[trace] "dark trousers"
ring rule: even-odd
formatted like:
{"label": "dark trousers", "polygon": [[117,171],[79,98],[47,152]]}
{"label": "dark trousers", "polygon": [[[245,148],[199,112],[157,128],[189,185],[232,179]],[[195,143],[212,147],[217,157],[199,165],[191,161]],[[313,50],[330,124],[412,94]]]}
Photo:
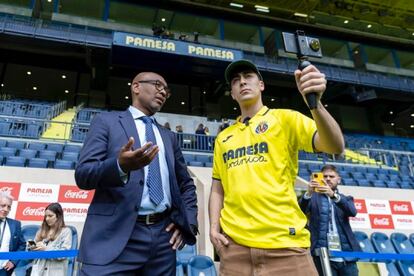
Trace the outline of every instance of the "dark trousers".
{"label": "dark trousers", "polygon": [[[136,223],[134,230],[124,250],[119,257],[109,264],[105,265],[98,265],[82,264],[80,276],[110,276],[129,276],[138,275],[147,276],[170,275],[172,276],[176,274],[176,251],[172,249],[172,245],[168,243],[173,233],[164,231],[171,220],[167,218],[153,225],[146,225],[142,223]],[[105,254],[105,252],[96,252],[96,254]]]}
{"label": "dark trousers", "polygon": [[[358,276],[359,272],[355,261],[348,262],[346,261],[342,262],[338,262],[330,261],[331,270],[332,272],[332,276]],[[314,262],[318,272],[319,276],[324,276],[320,258],[318,257],[313,256]]]}

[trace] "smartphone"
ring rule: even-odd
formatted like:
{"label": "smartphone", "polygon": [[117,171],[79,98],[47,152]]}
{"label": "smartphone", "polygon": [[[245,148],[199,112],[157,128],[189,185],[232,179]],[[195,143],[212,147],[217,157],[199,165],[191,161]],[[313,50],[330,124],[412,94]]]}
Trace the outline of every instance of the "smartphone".
{"label": "smartphone", "polygon": [[35,247],[36,246],[36,242],[33,240],[28,240],[27,242],[29,247]]}
{"label": "smartphone", "polygon": [[[322,180],[324,179],[323,174],[322,172],[313,172],[312,175],[312,180],[313,180],[319,183],[319,186],[325,186],[325,184]],[[315,190],[316,192],[320,192],[319,191],[316,187]]]}

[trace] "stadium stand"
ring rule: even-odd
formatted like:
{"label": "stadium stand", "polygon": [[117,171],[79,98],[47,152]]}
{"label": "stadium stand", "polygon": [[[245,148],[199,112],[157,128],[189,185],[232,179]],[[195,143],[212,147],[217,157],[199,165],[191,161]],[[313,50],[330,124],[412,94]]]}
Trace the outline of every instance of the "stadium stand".
{"label": "stadium stand", "polygon": [[[412,118],[414,113],[414,55],[412,51],[412,19],[413,7],[410,1],[383,1],[379,0],[357,1],[299,1],[310,14],[305,20],[291,14],[299,9],[298,1],[267,1],[270,9],[264,16],[253,7],[259,1],[245,2],[245,10],[231,7],[224,1],[148,1],[144,4],[128,1],[53,1],[50,7],[45,1],[0,1],[0,37],[3,53],[1,58],[0,117],[0,171],[2,178],[13,183],[74,183],[73,174],[82,144],[88,132],[90,123],[97,114],[110,110],[123,110],[129,105],[129,89],[126,85],[137,70],[155,70],[165,74],[173,93],[162,112],[157,115],[157,121],[162,125],[168,121],[173,129],[181,124],[185,132],[176,134],[186,162],[196,181],[201,209],[200,221],[202,232],[208,233],[205,205],[211,179],[214,141],[223,118],[234,118],[239,112],[230,99],[227,86],[223,81],[222,72],[230,60],[211,55],[188,55],[189,51],[180,52],[180,47],[196,47],[201,51],[212,49],[254,61],[262,72],[266,82],[265,105],[274,108],[293,108],[306,113],[307,107],[294,89],[292,74],[297,67],[297,61],[284,51],[280,33],[302,26],[321,41],[324,57],[319,60],[312,60],[327,77],[329,86],[322,101],[337,119],[345,132],[346,152],[344,156],[300,152],[297,184],[297,194],[301,193],[312,172],[320,170],[324,164],[334,164],[340,171],[343,189],[358,197],[369,199],[411,201],[414,184],[414,131]],[[364,252],[411,252],[414,239],[412,228],[400,233],[401,228],[368,235],[375,230],[364,227],[355,232]],[[196,255],[186,268],[186,250],[191,250],[189,257],[199,253],[213,257],[207,234],[203,234],[195,247],[189,247],[178,253],[177,275],[217,275],[212,261]],[[387,263],[389,275],[413,275],[414,268],[411,262],[400,261]],[[168,37],[154,37],[152,30],[153,24],[165,24],[171,31]],[[199,122],[210,128],[212,136],[196,135],[194,131]],[[135,45],[123,43],[116,35],[127,33],[135,38]],[[157,43],[171,43],[175,50],[169,52],[159,48]],[[46,178],[38,168],[49,168]],[[149,44],[138,45],[139,39],[146,40]],[[25,166],[37,177],[28,176]],[[70,274],[75,267],[71,259]],[[178,39],[178,34],[185,35],[186,39]],[[195,30],[200,35],[195,42]],[[373,24],[370,32],[367,23]],[[80,221],[77,230],[83,229]],[[146,15],[137,19],[136,14]]]}

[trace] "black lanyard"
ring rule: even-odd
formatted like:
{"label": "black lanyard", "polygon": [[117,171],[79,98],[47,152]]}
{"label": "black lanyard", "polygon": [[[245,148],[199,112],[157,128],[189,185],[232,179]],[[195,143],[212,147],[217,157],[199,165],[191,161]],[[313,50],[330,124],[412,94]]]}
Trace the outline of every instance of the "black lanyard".
{"label": "black lanyard", "polygon": [[7,222],[6,219],[4,219],[3,224],[3,228],[1,233],[0,242],[0,249],[3,241],[3,239],[6,225]]}

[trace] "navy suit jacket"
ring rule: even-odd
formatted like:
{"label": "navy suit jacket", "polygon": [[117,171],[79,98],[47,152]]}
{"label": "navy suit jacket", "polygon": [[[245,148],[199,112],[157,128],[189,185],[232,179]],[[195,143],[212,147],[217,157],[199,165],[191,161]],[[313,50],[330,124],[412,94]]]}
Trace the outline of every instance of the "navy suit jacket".
{"label": "navy suit jacket", "polygon": [[[6,218],[8,225],[10,229],[11,239],[10,238],[9,252],[20,251],[25,251],[26,245],[24,238],[21,231],[21,222],[13,219],[7,218]],[[15,266],[17,265],[19,261],[17,260],[11,260],[11,261]]]}
{"label": "navy suit jacket", "polygon": [[[87,264],[104,265],[110,263],[119,256],[125,247],[133,231],[137,218],[138,207],[142,197],[144,181],[144,169],[130,171],[127,184],[121,181],[117,163],[118,156],[122,146],[127,144],[129,137],[134,137],[135,142],[134,149],[141,147],[139,138],[134,120],[130,112],[128,110],[121,112],[105,112],[96,116],[91,125],[80,154],[80,159],[75,171],[75,179],[79,188],[87,190],[95,189],[94,197],[89,208],[83,231],[80,245],[79,260]],[[172,205],[171,219],[181,230],[185,243],[192,244],[196,243],[197,221],[197,201],[194,183],[187,170],[183,156],[178,144],[176,135],[171,131],[157,125],[164,144],[167,163],[169,171],[169,175]]]}
{"label": "navy suit jacket", "polygon": [[[321,233],[321,224],[322,202],[321,204],[322,197],[326,197],[326,195],[314,192],[310,199],[306,199],[302,196],[299,202],[300,208],[305,214],[309,216],[309,229],[311,233],[311,252],[313,253],[318,240],[322,237],[319,237],[324,234],[325,238],[327,233]],[[349,217],[355,217],[357,213],[352,196],[348,196],[339,193],[340,197],[341,197],[339,202],[334,204],[335,212],[335,219],[336,223],[340,225],[344,231],[344,235],[345,235],[353,251],[361,251],[360,247],[354,235],[351,227],[349,221]]]}

